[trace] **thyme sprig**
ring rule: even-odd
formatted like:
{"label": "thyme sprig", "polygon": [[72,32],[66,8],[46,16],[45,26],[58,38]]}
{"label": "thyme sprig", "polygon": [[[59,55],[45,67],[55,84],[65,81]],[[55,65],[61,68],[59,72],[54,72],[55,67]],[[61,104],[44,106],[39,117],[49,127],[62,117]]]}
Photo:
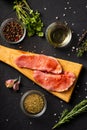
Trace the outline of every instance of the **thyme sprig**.
{"label": "thyme sprig", "polygon": [[29,38],[30,37],[36,34],[37,35],[40,37],[43,37],[44,33],[43,32],[43,23],[40,16],[40,12],[37,11],[39,10],[35,11],[34,10],[30,8],[30,6],[27,2],[26,0],[22,0],[18,1],[20,0],[15,0],[14,3],[13,9],[16,11],[17,17],[25,26],[27,30],[28,34]]}
{"label": "thyme sprig", "polygon": [[86,41],[82,43],[82,44],[78,49],[77,56],[79,57],[83,56],[83,53],[87,51],[87,40],[84,40]]}
{"label": "thyme sprig", "polygon": [[62,113],[58,123],[55,124],[52,129],[56,129],[54,128],[58,127],[67,122],[71,122],[69,121],[74,118],[76,116],[86,111],[87,111],[87,99],[85,99],[78,104],[70,111],[69,112],[66,108]]}
{"label": "thyme sprig", "polygon": [[[86,37],[87,35],[87,31],[85,31],[80,38],[78,43],[79,47],[78,46],[77,56],[79,57],[83,56],[84,52],[86,52],[87,50],[87,41]],[[86,40],[85,41],[85,39],[86,39]]]}

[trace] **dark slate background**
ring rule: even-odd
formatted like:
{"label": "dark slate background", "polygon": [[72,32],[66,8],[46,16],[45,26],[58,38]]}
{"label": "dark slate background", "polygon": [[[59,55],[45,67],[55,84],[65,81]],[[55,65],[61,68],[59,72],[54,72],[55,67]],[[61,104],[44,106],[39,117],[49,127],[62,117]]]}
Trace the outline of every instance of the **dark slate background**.
{"label": "dark slate background", "polygon": [[[44,38],[40,38],[36,36],[29,38],[27,35],[25,38],[20,44],[15,45],[11,45],[7,43],[6,43],[0,38],[0,44],[9,47],[26,51],[30,51],[32,52],[44,54],[57,57],[60,58],[83,64],[83,68],[81,72],[74,91],[71,98],[70,102],[68,103],[65,102],[49,93],[38,86],[14,69],[7,65],[1,62],[0,63],[0,130],[51,130],[53,125],[58,121],[61,113],[66,108],[70,110],[78,103],[84,99],[87,99],[87,53],[85,53],[83,57],[79,58],[78,59],[76,51],[78,47],[78,41],[80,37],[85,30],[87,30],[87,1],[85,0],[28,0],[28,3],[29,1],[31,7],[35,10],[39,10],[41,12],[43,23],[44,21],[44,32],[49,24],[55,21],[59,20],[63,22],[67,22],[73,33],[72,39],[70,45],[65,48],[53,48],[46,40],[44,36]],[[47,109],[44,115],[38,118],[33,119],[28,117],[21,111],[20,106],[20,99],[25,91],[33,89],[39,90],[45,94],[47,101]],[[69,123],[67,123],[59,128],[55,128],[61,130],[87,130],[87,113],[84,113],[76,117]],[[0,0],[0,25],[6,18],[15,17],[17,16],[13,10],[13,0]],[[16,92],[13,91],[6,88],[4,84],[7,79],[11,78],[15,78],[19,76],[20,74],[22,81],[21,79],[20,91]]]}

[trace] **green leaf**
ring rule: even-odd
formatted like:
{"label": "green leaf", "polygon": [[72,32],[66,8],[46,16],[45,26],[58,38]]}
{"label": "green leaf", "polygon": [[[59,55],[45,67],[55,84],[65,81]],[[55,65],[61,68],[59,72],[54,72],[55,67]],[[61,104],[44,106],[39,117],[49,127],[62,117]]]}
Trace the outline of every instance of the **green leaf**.
{"label": "green leaf", "polygon": [[39,32],[36,34],[40,37],[43,37],[44,35],[44,33],[43,32]]}

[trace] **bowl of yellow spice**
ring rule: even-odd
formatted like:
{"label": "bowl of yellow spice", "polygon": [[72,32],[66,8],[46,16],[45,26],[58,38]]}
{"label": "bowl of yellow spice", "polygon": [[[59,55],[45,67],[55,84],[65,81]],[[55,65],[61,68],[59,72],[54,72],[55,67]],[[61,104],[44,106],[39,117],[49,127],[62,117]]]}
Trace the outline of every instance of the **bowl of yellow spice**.
{"label": "bowl of yellow spice", "polygon": [[35,90],[29,90],[31,91],[26,91],[28,92],[24,93],[21,99],[21,102],[20,103],[22,111],[27,115],[31,117],[38,117],[44,114],[45,111],[47,107],[47,102],[45,97],[43,93],[39,91]]}

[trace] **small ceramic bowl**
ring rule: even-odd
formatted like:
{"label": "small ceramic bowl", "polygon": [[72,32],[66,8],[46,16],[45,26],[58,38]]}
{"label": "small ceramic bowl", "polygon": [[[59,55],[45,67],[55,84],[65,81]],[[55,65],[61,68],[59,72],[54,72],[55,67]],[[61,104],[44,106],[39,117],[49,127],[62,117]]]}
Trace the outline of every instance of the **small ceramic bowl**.
{"label": "small ceramic bowl", "polygon": [[25,92],[21,99],[20,104],[22,110],[27,116],[32,117],[39,117],[44,114],[44,113],[46,110],[47,106],[47,102],[45,97],[43,93],[39,91],[35,90],[29,90],[31,91],[27,91],[26,94]]}
{"label": "small ceramic bowl", "polygon": [[54,22],[49,25],[46,30],[45,35],[48,42],[55,47],[64,47],[69,44],[70,41],[72,37],[72,33],[71,30],[66,24],[59,21],[58,22]]}
{"label": "small ceramic bowl", "polygon": [[21,42],[24,38],[26,34],[26,29],[24,25],[18,20],[14,18],[9,18],[7,19],[3,22],[2,23],[0,28],[0,32],[1,36],[3,39],[5,41],[12,44],[16,44]]}

